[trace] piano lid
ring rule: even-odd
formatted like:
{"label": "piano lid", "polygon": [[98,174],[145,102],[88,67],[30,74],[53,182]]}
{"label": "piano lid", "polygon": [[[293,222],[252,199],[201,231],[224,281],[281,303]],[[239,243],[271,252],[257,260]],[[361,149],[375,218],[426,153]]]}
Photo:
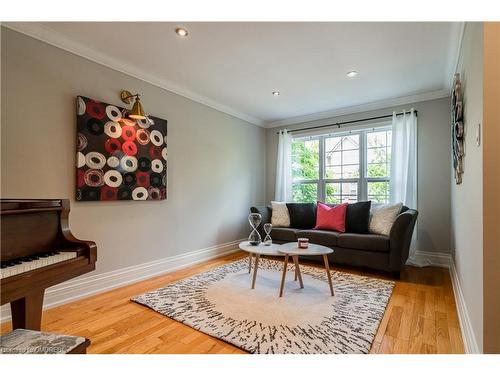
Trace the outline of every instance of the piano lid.
{"label": "piano lid", "polygon": [[58,209],[62,208],[62,199],[1,199],[1,214],[9,214],[13,211],[27,210],[48,209]]}

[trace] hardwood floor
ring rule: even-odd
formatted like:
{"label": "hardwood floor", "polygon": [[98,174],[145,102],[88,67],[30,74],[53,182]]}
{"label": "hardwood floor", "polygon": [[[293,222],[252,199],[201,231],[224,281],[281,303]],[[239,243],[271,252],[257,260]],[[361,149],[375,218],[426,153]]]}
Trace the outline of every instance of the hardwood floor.
{"label": "hardwood floor", "polygon": [[[240,252],[198,265],[90,297],[45,311],[43,315],[42,330],[88,337],[92,342],[87,353],[222,353],[229,354],[245,352],[231,345],[202,333],[157,313],[150,309],[130,301],[131,297],[163,286],[175,281],[246,256]],[[440,268],[418,268],[408,267],[397,282],[371,349],[371,353],[463,353],[464,351],[452,288],[448,270]],[[332,267],[347,272],[384,278],[389,278],[381,274],[351,269]],[[2,334],[10,330],[10,322],[1,326]]]}

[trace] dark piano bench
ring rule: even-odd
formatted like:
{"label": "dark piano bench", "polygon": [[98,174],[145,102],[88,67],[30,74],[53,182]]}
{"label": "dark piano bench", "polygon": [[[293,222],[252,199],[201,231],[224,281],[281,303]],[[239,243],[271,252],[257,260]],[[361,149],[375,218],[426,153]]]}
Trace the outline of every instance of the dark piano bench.
{"label": "dark piano bench", "polygon": [[22,329],[17,329],[0,337],[0,354],[85,354],[88,347],[91,341],[83,337],[63,335],[55,333],[37,331]]}

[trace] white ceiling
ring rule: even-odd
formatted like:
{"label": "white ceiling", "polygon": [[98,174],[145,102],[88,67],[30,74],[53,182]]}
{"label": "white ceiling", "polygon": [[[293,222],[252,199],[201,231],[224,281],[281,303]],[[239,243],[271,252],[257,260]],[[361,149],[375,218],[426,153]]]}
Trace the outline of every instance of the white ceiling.
{"label": "white ceiling", "polygon": [[[64,22],[60,23],[11,23],[7,26],[155,84],[259,125],[271,126],[303,120],[305,115],[321,112],[326,116],[350,107],[389,102],[393,98],[409,97],[413,100],[446,95],[454,71],[461,33],[461,23],[176,23],[134,23]],[[173,31],[179,24],[189,30],[188,38],[179,38]],[[353,69],[360,73],[351,80],[345,74]],[[282,94],[276,98],[270,93],[277,88]]]}

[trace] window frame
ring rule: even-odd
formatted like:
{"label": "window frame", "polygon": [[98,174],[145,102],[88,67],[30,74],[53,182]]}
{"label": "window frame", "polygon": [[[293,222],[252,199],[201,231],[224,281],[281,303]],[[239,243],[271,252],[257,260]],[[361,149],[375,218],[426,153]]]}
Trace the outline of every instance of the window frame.
{"label": "window frame", "polygon": [[[321,156],[324,149],[322,147],[322,143],[320,139],[321,136],[308,136],[292,137],[292,143],[296,140],[311,141],[318,140],[318,152],[320,156],[318,162],[318,179],[302,179],[294,181],[292,176],[292,202],[293,200],[293,185],[298,184],[303,185],[312,184],[316,184],[317,188],[317,198],[323,194],[320,191],[320,186],[321,186],[320,182],[322,178],[323,163],[323,159]],[[293,162],[293,151],[292,153],[292,164]]]}
{"label": "window frame", "polygon": [[[368,200],[368,184],[371,182],[386,182],[390,185],[390,176],[378,177],[368,177],[368,158],[367,135],[370,133],[392,130],[391,123],[384,123],[360,129],[332,132],[308,136],[300,135],[292,138],[292,142],[297,141],[307,141],[318,140],[318,150],[319,154],[318,167],[318,179],[298,179],[292,181],[292,191],[293,185],[312,184],[316,184],[317,188],[317,201],[326,202],[326,187],[328,183],[339,183],[342,192],[342,183],[357,183],[357,201]],[[326,161],[325,144],[326,139],[335,137],[359,134],[359,177],[355,178],[326,178],[326,170],[325,165]],[[392,142],[389,146],[386,139],[386,144],[385,148],[391,148],[392,153]],[[390,190],[387,196],[387,201],[390,201]],[[340,196],[342,200],[342,194],[340,191]],[[390,165],[390,162],[386,164]]]}

